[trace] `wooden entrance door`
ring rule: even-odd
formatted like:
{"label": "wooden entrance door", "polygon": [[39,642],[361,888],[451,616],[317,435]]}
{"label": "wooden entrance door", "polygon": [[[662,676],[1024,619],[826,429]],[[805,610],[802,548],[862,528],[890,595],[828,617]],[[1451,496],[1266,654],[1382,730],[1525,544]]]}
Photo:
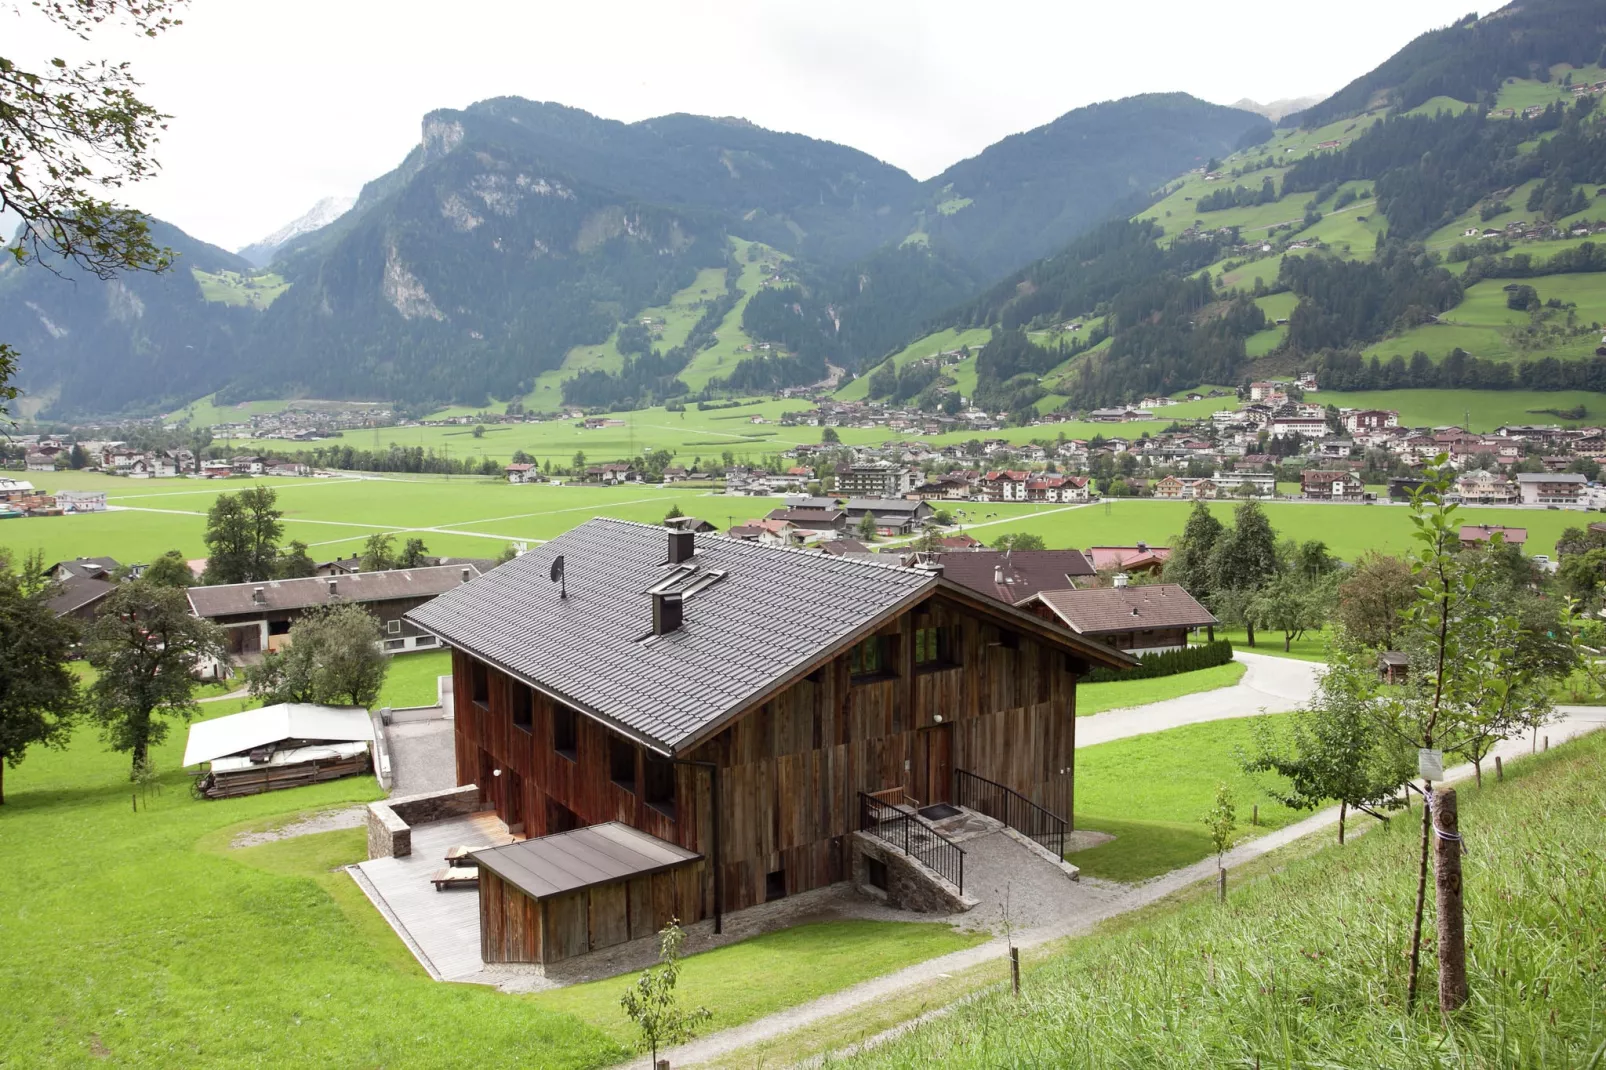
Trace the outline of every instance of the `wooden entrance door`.
{"label": "wooden entrance door", "polygon": [[521,776],[511,769],[506,769],[503,774],[504,812],[501,816],[511,833],[524,833],[524,788]]}
{"label": "wooden entrance door", "polygon": [[916,796],[926,805],[950,801],[953,763],[952,756],[952,723],[945,723],[921,730],[917,738],[917,745],[921,777]]}
{"label": "wooden entrance door", "polygon": [[490,808],[500,810],[500,801],[497,790],[499,778],[495,776],[496,764],[492,756],[482,748],[479,752],[479,772],[478,781],[480,801],[482,806],[488,805]]}

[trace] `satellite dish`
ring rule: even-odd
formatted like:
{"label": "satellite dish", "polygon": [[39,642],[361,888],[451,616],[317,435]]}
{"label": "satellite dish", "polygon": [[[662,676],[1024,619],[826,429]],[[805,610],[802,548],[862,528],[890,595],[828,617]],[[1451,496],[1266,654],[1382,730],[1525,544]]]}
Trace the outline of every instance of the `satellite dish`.
{"label": "satellite dish", "polygon": [[566,599],[565,562],[564,555],[559,555],[553,560],[550,570],[550,581],[560,583],[560,599]]}

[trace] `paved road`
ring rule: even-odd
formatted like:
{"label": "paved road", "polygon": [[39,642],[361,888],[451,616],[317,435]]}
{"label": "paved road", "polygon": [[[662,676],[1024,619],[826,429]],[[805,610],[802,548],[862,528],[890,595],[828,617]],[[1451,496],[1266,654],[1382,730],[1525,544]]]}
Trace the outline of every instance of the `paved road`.
{"label": "paved road", "polygon": [[1076,743],[1078,748],[1191,724],[1293,709],[1312,695],[1321,666],[1316,663],[1239,651],[1233,657],[1247,666],[1245,675],[1237,685],[1141,706],[1108,711],[1077,720]]}
{"label": "paved road", "polygon": [[[719,1058],[746,1047],[775,1039],[824,1019],[910,992],[943,977],[1008,955],[1008,943],[1001,937],[981,945],[923,962],[747,1024],[704,1037],[661,1054],[674,1066],[688,1066]],[[1058,923],[1013,934],[1013,944],[1025,948],[1088,932],[1101,921],[1139,908],[1192,884],[1215,877],[1216,861],[1208,858],[1134,886],[1087,879],[1066,886],[1066,893],[1076,898],[1081,909]],[[1307,835],[1328,829],[1338,821],[1338,807],[1331,807],[1297,823],[1256,838],[1228,852],[1223,861],[1230,870]],[[1555,744],[1606,727],[1606,709],[1595,707],[1557,707],[1561,720],[1541,730]],[[1500,755],[1505,762],[1522,759],[1530,753],[1530,740],[1513,738],[1496,746],[1486,767],[1492,770],[1492,756]],[[1446,782],[1454,783],[1473,777],[1471,764],[1447,769]],[[1372,822],[1352,815],[1352,835],[1365,831]],[[870,1046],[918,1023],[908,1023],[865,1043]],[[1259,663],[1278,660],[1250,655]],[[649,1070],[645,1061],[630,1065]]]}

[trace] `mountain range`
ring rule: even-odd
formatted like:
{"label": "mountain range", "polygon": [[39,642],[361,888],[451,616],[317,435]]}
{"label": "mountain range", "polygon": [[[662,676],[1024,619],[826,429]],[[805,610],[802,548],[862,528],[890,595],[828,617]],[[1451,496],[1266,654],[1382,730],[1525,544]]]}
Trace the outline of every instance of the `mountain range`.
{"label": "mountain range", "polygon": [[[164,411],[213,391],[223,400],[300,396],[389,400],[415,407],[529,397],[607,407],[814,382],[830,364],[863,373],[927,330],[972,327],[1041,331],[1079,316],[1099,324],[1083,337],[1007,342],[980,380],[991,401],[1032,405],[1046,394],[1019,385],[1053,370],[1064,385],[1047,397],[1092,402],[1171,384],[1228,381],[1245,368],[1245,339],[1266,330],[1260,294],[1230,282],[1234,266],[1276,248],[1260,287],[1294,295],[1314,318],[1315,275],[1287,278],[1284,254],[1300,235],[1331,253],[1320,219],[1368,221],[1344,245],[1416,238],[1456,220],[1508,186],[1545,181],[1559,207],[1560,182],[1606,182],[1593,161],[1593,122],[1565,128],[1560,105],[1502,128],[1486,116],[1515,82],[1545,86],[1563,67],[1591,70],[1606,38],[1597,5],[1579,0],[1530,0],[1424,35],[1335,95],[1277,119],[1169,92],[1087,106],[1001,142],[923,182],[850,146],[764,129],[742,119],[673,115],[625,124],[557,104],[502,97],[424,116],[419,142],[393,170],[369,182],[348,210],[333,202],[235,255],[153,221],[179,266],[165,275],[64,282],[43,267],[0,266],[0,335],[23,352],[21,384],[36,409],[53,416]],[[1376,264],[1381,280],[1449,308],[1431,273]],[[1365,330],[1296,330],[1295,338],[1360,348],[1401,325],[1369,321]],[[644,311],[680,308],[682,330],[637,327]],[[1284,363],[1315,356],[1277,341]],[[1377,200],[1369,214],[1355,208],[1361,193]],[[1565,147],[1585,160],[1550,160]]]}
{"label": "mountain range", "polygon": [[286,244],[299,237],[316,231],[332,223],[352,208],[356,202],[355,197],[326,197],[321,199],[306,213],[263,238],[237,250],[238,254],[257,267],[267,267]]}

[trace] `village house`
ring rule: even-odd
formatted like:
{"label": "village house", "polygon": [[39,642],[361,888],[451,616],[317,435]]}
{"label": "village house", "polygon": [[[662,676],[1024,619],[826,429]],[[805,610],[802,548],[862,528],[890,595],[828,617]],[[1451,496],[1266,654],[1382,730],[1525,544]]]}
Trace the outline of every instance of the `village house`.
{"label": "village house", "polygon": [[1132,546],[1093,546],[1084,552],[1094,572],[1101,574],[1128,573],[1145,573],[1158,576],[1172,553],[1169,547],[1155,547],[1143,542],[1139,542]]}
{"label": "village house", "polygon": [[825,510],[790,508],[778,508],[768,513],[768,519],[788,522],[800,531],[818,533],[839,534],[845,531],[848,523],[848,513],[844,510]]}
{"label": "village house", "polygon": [[1489,543],[1497,536],[1501,539],[1504,545],[1521,547],[1526,543],[1528,535],[1527,529],[1523,528],[1486,525],[1462,525],[1458,535],[1460,544],[1463,549],[1470,549]]}
{"label": "village house", "polygon": [[972,549],[951,553],[944,552],[906,556],[905,563],[912,564],[918,559],[943,567],[945,578],[968,588],[977,593],[1010,605],[1018,605],[1040,591],[1056,590],[1093,585],[1098,581],[1089,559],[1078,550],[1001,550]]}
{"label": "village house", "polygon": [[381,648],[387,655],[438,647],[438,638],[403,618],[405,613],[444,592],[477,579],[482,572],[476,564],[444,565],[222,585],[189,587],[186,592],[192,613],[224,627],[229,655],[244,660],[284,647],[292,624],[312,608],[338,604],[359,604],[377,619],[382,633]]}
{"label": "village house", "polygon": [[913,533],[936,512],[929,503],[917,500],[899,499],[852,498],[848,500],[845,507],[848,517],[848,527],[856,531],[865,514],[871,514],[878,534],[895,536]]}
{"label": "village house", "polygon": [[505,470],[509,484],[520,484],[545,482],[545,478],[538,466],[532,463],[514,463],[506,466]]}
{"label": "village house", "polygon": [[1305,498],[1315,500],[1340,501],[1362,501],[1366,490],[1359,477],[1352,472],[1342,472],[1322,470],[1301,472],[1302,493]]}
{"label": "village house", "polygon": [[56,562],[47,571],[52,585],[47,601],[48,608],[58,617],[70,617],[86,622],[93,620],[102,602],[117,589],[119,575],[124,567],[113,557],[81,557]]}
{"label": "village house", "polygon": [[1518,499],[1517,487],[1505,475],[1477,469],[1461,474],[1455,481],[1456,490],[1464,504],[1507,505],[1514,504]]}
{"label": "village house", "polygon": [[[1247,484],[1252,490],[1253,496],[1259,498],[1270,498],[1275,496],[1275,474],[1267,472],[1254,472],[1235,471],[1218,473],[1213,479],[1220,497],[1245,497],[1247,492],[1240,490]],[[1241,459],[1248,461],[1247,457]]]}
{"label": "village house", "polygon": [[1186,648],[1190,630],[1203,627],[1212,630],[1219,621],[1178,584],[1127,585],[1125,575],[1118,575],[1113,587],[1040,592],[1022,607],[1061,624],[1080,635],[1101,641],[1136,656]]}
{"label": "village house", "polygon": [[[997,785],[1067,823],[1073,815],[1076,681],[1094,667],[1128,668],[1131,657],[969,590],[936,570],[911,569],[822,554],[808,554],[598,518],[409,613],[411,621],[452,646],[456,780],[471,786],[523,842],[478,852],[481,953],[484,960],[549,963],[650,934],[672,916],[687,925],[845,880],[885,887],[892,866],[901,881],[917,877],[920,868],[877,846],[878,814],[907,800],[979,805],[972,784]],[[576,880],[571,848],[581,830],[620,864],[599,878]],[[566,561],[567,597],[548,578],[559,557]]]}
{"label": "village house", "polygon": [[1570,473],[1519,473],[1516,477],[1521,503],[1527,505],[1555,505],[1561,507],[1581,507],[1584,501],[1587,481],[1584,476]]}
{"label": "village house", "polygon": [[626,462],[617,462],[586,467],[582,481],[589,483],[600,483],[606,485],[612,485],[642,481],[641,474],[634,464]]}

